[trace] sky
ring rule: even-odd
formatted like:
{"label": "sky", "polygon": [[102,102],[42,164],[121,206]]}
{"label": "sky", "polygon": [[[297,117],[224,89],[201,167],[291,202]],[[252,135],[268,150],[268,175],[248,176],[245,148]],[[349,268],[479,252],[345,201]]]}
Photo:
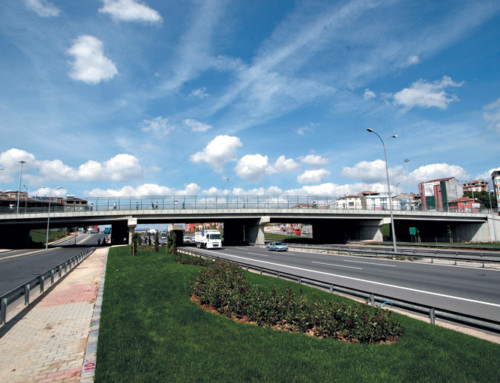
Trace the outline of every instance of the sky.
{"label": "sky", "polygon": [[491,171],[500,167],[500,1],[384,1],[200,0],[21,0],[1,2],[0,20],[0,190],[28,190],[30,195],[73,195],[79,198],[192,195],[287,195],[339,197],[364,191],[387,192],[384,153],[386,147],[392,192],[418,192],[418,182],[454,176],[461,182],[478,179],[491,182]]}

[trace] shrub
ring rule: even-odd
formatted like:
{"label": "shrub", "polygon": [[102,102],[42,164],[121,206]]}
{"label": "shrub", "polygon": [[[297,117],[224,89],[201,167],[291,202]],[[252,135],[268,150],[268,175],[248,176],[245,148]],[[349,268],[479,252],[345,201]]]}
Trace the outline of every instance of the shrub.
{"label": "shrub", "polygon": [[266,290],[258,285],[253,286],[248,283],[241,268],[234,264],[222,261],[215,261],[208,266],[203,267],[192,285],[192,292],[198,299],[200,304],[214,309],[219,313],[231,318],[244,318],[259,325],[278,328],[289,331],[309,333],[318,337],[334,338],[342,340],[370,343],[396,340],[402,333],[402,329],[399,323],[392,320],[390,311],[385,311],[371,306],[354,303],[350,304],[334,301],[320,301],[309,302],[304,294],[296,294],[289,288]]}
{"label": "shrub", "polygon": [[200,257],[194,256],[180,252],[176,252],[174,255],[174,259],[177,263],[191,265],[203,266],[207,266],[213,264],[214,262],[213,260]]}

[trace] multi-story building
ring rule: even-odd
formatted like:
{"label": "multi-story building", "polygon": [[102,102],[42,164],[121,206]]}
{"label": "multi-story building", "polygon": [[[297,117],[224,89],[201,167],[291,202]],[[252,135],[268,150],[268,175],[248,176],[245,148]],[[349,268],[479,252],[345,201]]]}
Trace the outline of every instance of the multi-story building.
{"label": "multi-story building", "polygon": [[472,198],[468,197],[461,197],[448,203],[449,209],[449,211],[454,212],[479,212],[480,210],[480,203],[474,201]]}
{"label": "multi-story building", "polygon": [[448,202],[463,197],[463,187],[454,176],[449,178],[437,179],[423,182],[418,185],[421,196],[421,203],[424,210],[448,211]]}
{"label": "multi-story building", "polygon": [[475,181],[470,181],[463,184],[463,191],[466,192],[477,192],[488,191],[488,184],[486,181],[482,180],[473,180]]}
{"label": "multi-story building", "polygon": [[500,169],[496,170],[494,170],[491,174],[492,179],[493,183],[494,192],[497,202],[497,209],[500,213]]}

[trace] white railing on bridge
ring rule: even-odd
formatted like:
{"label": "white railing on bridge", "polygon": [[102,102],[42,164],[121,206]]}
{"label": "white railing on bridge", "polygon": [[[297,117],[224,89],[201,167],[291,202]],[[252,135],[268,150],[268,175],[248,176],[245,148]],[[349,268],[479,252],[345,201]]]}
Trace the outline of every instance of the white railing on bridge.
{"label": "white railing on bridge", "polygon": [[[50,207],[51,212],[94,212],[113,211],[175,210],[232,209],[316,209],[321,210],[325,209],[347,213],[352,212],[370,211],[377,212],[388,212],[388,208],[380,207],[368,208],[364,207],[339,209],[334,204],[335,200],[330,197],[306,196],[235,195],[222,195],[218,196],[159,196],[137,197],[89,197],[86,204],[74,205],[53,203]],[[48,212],[49,206],[30,207],[25,201],[21,201],[19,214],[44,213]],[[430,209],[426,212],[445,213],[497,213],[488,209],[469,211],[459,211]],[[397,214],[411,214],[424,211],[421,207],[409,211],[405,205],[393,208]],[[0,214],[16,214],[18,209],[7,206],[0,207]]]}

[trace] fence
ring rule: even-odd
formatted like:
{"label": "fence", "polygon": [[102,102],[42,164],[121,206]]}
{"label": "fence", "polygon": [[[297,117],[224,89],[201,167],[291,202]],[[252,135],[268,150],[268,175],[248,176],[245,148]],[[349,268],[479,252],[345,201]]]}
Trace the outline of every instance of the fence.
{"label": "fence", "polygon": [[[252,195],[226,195],[213,196],[159,196],[137,197],[93,197],[86,199],[84,203],[76,205],[58,202],[52,202],[50,206],[50,212],[66,212],[126,210],[143,210],[214,209],[255,209],[259,208],[280,209],[289,209],[293,208],[304,209],[330,209],[348,211],[377,210],[389,210],[384,206],[354,206],[341,207],[335,205],[335,200],[330,196],[306,196]],[[20,201],[19,213],[25,214],[47,212],[49,208],[49,201],[34,200]],[[421,206],[410,209],[404,204],[397,203],[394,199],[393,209],[397,211],[423,211]],[[8,206],[0,206],[0,214],[16,214],[17,210],[14,201]],[[497,213],[488,209],[475,209],[464,213],[478,213],[482,212]],[[445,212],[453,212],[445,208],[440,210],[433,209],[428,211]]]}
{"label": "fence", "polygon": [[[94,252],[95,248],[90,248],[81,252],[67,261],[43,273],[0,297],[0,324],[4,324],[17,315],[29,305],[32,300],[44,294],[47,288],[55,284],[65,276],[92,253]],[[7,318],[8,310],[15,310],[14,314]],[[38,291],[33,290],[39,287]]]}

